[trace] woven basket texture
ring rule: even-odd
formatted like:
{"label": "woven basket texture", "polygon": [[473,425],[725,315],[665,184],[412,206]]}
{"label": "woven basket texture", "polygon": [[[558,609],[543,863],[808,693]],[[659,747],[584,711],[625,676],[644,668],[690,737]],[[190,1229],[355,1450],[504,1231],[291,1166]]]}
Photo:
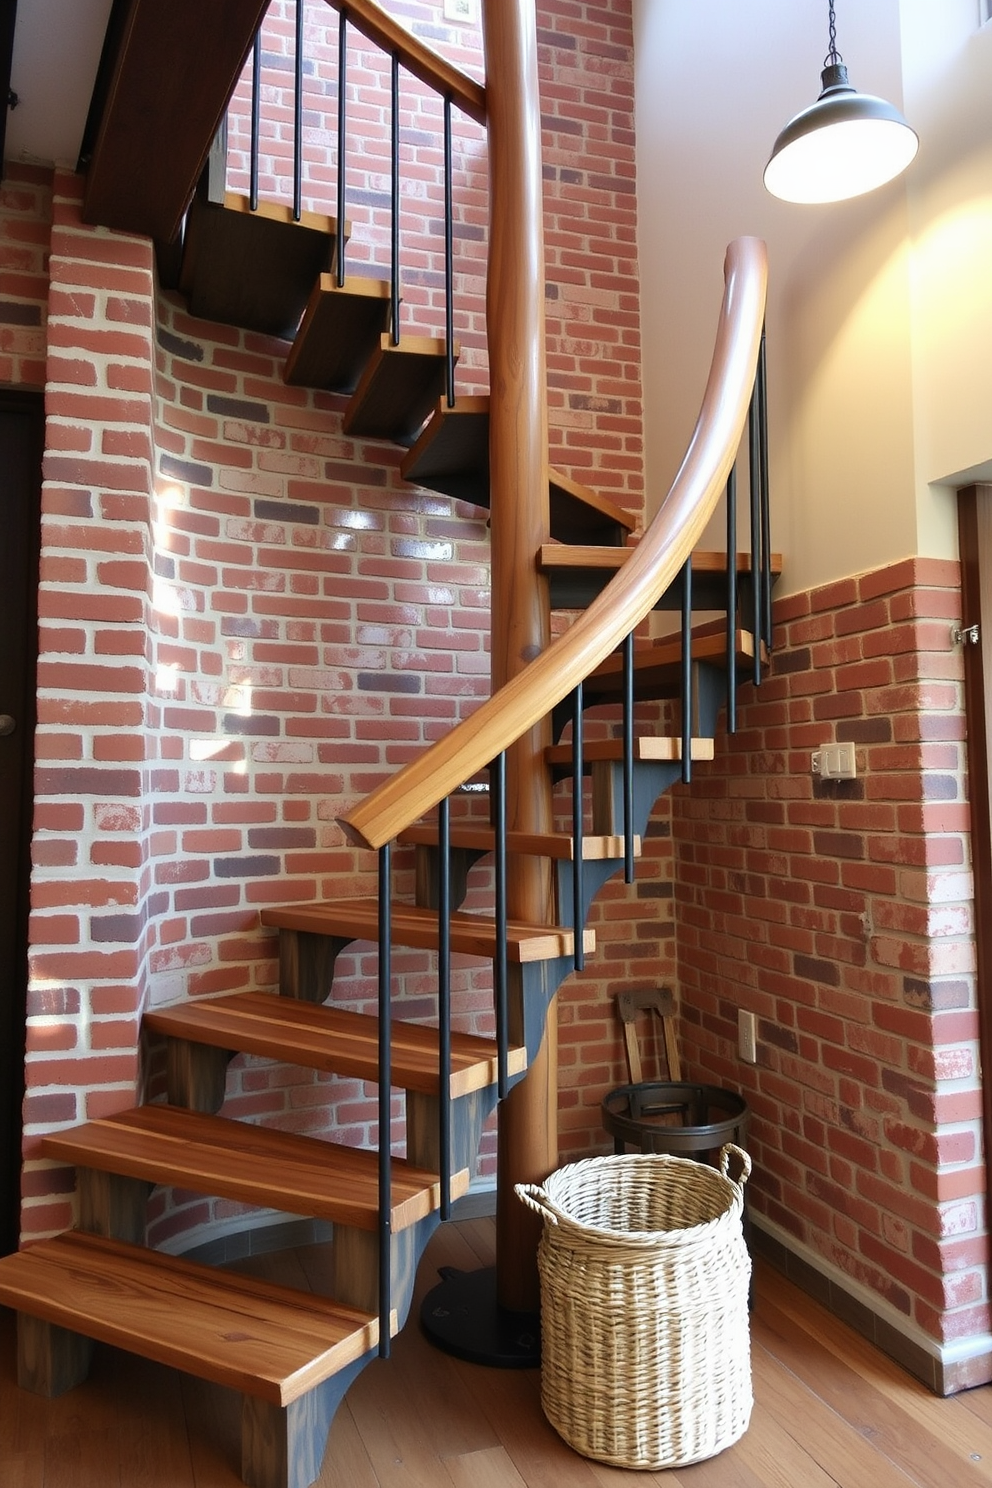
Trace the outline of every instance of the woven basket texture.
{"label": "woven basket texture", "polygon": [[748,1159],[740,1184],[726,1176],[726,1147],[722,1171],[690,1160],[655,1154],[630,1154],[584,1160],[555,1171],[540,1189],[521,1185],[516,1192],[546,1218],[538,1253],[542,1307],[542,1403],[546,1416],[564,1440],[583,1455],[623,1468],[656,1469],[684,1465],[715,1455],[740,1438],[748,1426],[752,1407],[748,1298],[750,1262],[741,1227],[743,1186],[750,1168]]}

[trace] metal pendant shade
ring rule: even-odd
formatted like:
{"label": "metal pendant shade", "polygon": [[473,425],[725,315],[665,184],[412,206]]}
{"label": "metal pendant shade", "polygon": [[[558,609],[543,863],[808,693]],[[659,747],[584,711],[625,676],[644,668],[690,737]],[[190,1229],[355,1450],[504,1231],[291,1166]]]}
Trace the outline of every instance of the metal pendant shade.
{"label": "metal pendant shade", "polygon": [[840,201],[868,192],[897,177],[911,162],[918,150],[918,137],[899,111],[885,100],[857,92],[849,81],[847,71],[836,49],[834,6],[829,4],[830,46],[821,78],[822,90],[817,102],[794,117],[778,135],[764,173],[764,185],[774,196],[795,203],[820,203]]}

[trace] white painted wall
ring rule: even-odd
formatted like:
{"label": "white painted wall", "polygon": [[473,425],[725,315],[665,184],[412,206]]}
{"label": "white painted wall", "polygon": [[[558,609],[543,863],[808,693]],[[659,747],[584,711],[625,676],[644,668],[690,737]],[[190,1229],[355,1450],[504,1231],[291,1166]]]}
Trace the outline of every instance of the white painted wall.
{"label": "white painted wall", "polygon": [[726,243],[737,234],[754,233],[768,242],[771,274],[768,320],[774,546],[787,557],[780,592],[794,592],[910,555],[955,556],[954,500],[941,483],[992,458],[992,375],[985,377],[992,330],[992,31],[977,32],[978,0],[876,0],[869,6],[845,0],[838,6],[838,42],[856,86],[902,106],[922,137],[920,154],[906,176],[864,199],[829,206],[803,207],[778,202],[764,191],[760,176],[776,133],[792,115],[815,99],[828,36],[824,0],[634,0],[647,470],[651,500],[660,501],[681,458],[705,382]]}

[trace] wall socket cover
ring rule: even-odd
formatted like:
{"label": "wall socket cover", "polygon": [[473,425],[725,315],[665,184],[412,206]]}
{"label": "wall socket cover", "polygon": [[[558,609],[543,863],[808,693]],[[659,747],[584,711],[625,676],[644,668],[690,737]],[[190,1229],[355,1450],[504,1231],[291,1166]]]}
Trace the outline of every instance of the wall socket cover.
{"label": "wall socket cover", "polygon": [[739,1008],[738,1015],[739,1057],[745,1062],[753,1064],[757,1062],[756,1039],[756,1014]]}

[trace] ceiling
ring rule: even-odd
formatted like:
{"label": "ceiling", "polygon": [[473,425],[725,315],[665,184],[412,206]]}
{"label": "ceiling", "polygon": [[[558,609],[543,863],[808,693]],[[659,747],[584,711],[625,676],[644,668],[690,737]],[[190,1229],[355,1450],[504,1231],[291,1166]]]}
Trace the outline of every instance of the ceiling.
{"label": "ceiling", "polygon": [[15,108],[8,111],[4,155],[10,160],[76,167],[112,0],[21,0],[17,7],[10,85],[20,100]]}

